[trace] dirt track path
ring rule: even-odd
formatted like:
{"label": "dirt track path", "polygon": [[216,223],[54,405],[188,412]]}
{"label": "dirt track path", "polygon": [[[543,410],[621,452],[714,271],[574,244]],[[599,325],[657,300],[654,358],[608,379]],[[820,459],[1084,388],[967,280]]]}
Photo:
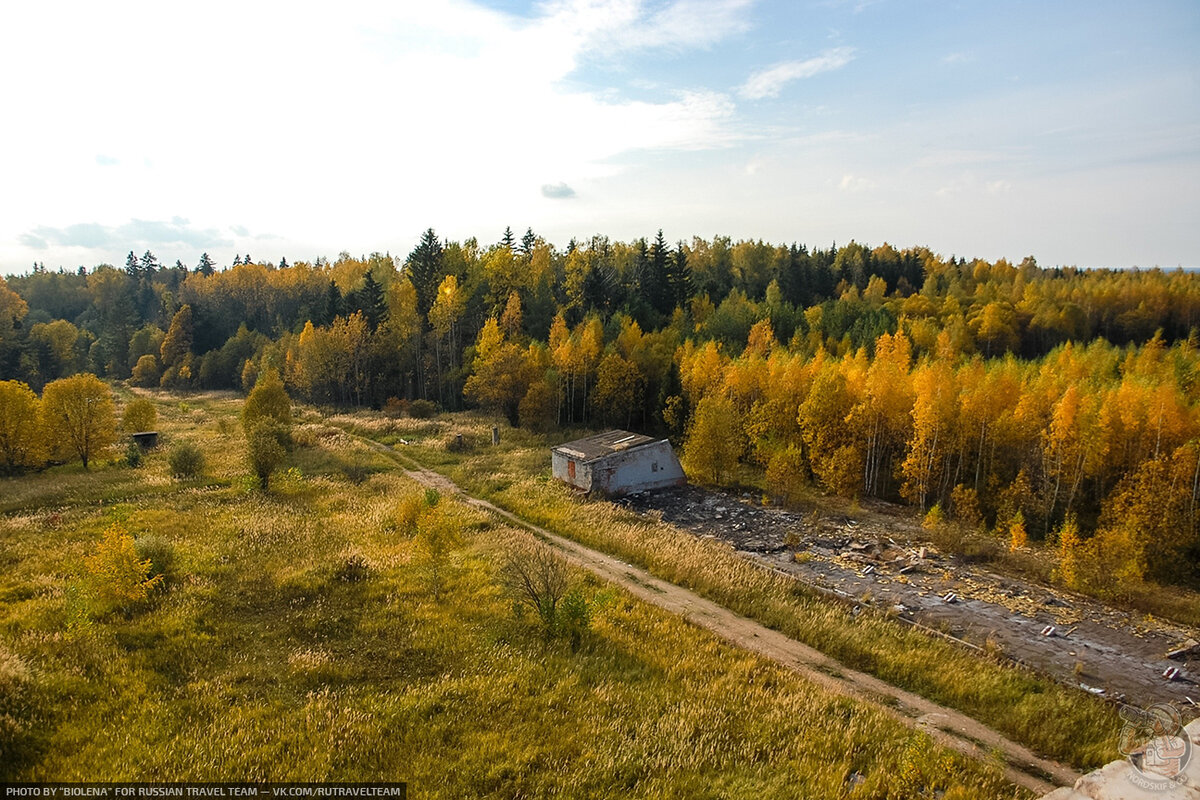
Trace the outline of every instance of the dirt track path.
{"label": "dirt track path", "polygon": [[[560,551],[568,560],[621,587],[645,601],[676,614],[739,647],[770,658],[825,689],[870,703],[910,727],[924,731],[940,743],[982,761],[999,752],[1004,755],[1006,779],[1041,795],[1061,786],[1072,786],[1081,775],[1070,767],[1041,757],[971,717],[846,666],[819,651],[674,584],[658,579],[644,570],[550,532],[484,500],[471,496],[443,475],[418,466],[404,470],[409,477],[532,532]],[[371,444],[408,464],[416,463],[375,442]]]}

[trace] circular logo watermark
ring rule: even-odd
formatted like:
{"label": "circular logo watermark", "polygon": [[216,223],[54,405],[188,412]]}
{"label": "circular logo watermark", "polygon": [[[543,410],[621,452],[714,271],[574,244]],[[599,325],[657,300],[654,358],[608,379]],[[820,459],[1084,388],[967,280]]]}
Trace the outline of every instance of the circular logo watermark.
{"label": "circular logo watermark", "polygon": [[1121,708],[1120,715],[1124,722],[1120,736],[1119,750],[1135,768],[1129,773],[1130,781],[1144,790],[1163,791],[1178,787],[1183,778],[1184,772],[1192,756],[1193,748],[1185,730],[1179,711],[1172,704],[1160,703],[1143,709],[1126,705]]}

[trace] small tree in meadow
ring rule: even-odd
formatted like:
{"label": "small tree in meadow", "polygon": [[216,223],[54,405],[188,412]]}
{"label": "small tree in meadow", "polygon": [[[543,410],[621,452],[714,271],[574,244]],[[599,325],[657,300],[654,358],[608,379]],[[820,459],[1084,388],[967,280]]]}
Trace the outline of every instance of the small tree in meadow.
{"label": "small tree in meadow", "polygon": [[247,459],[259,481],[260,487],[264,492],[269,491],[271,474],[285,461],[287,451],[282,441],[289,435],[285,427],[265,419],[256,424],[247,434]]}
{"label": "small tree in meadow", "polygon": [[290,398],[277,371],[273,369],[268,369],[260,374],[243,407],[242,421],[245,432],[249,435],[251,431],[260,421],[267,420],[285,428],[292,423]]}
{"label": "small tree in meadow", "polygon": [[146,398],[136,398],[126,406],[122,416],[121,427],[127,433],[153,431],[157,423],[157,412],[154,403]]}
{"label": "small tree in meadow", "polygon": [[116,423],[113,399],[108,385],[92,374],[83,374],[57,380],[47,384],[43,391],[42,406],[43,419],[48,436],[62,448],[79,456],[86,471],[92,458],[114,444]]}
{"label": "small tree in meadow", "polygon": [[104,533],[96,551],[85,559],[88,588],[94,611],[101,614],[128,608],[146,600],[150,592],[160,586],[164,579],[162,574],[151,575],[152,560],[139,556],[134,539],[120,523],[114,522]]}

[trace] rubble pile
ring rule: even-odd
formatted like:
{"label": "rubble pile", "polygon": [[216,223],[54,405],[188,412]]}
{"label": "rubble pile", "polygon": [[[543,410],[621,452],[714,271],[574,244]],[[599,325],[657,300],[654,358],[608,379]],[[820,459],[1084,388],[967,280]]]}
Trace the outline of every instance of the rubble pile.
{"label": "rubble pile", "polygon": [[1143,703],[1167,701],[1189,706],[1189,699],[1200,700],[1200,688],[1191,676],[1200,677],[1200,633],[1010,576],[1003,576],[951,554],[940,553],[924,539],[925,532],[913,517],[883,503],[855,509],[850,514],[815,511],[805,513],[764,506],[753,497],[687,486],[631,495],[614,501],[630,510],[704,536],[724,540],[748,559],[835,595],[885,611],[1019,661],[1093,693]]}

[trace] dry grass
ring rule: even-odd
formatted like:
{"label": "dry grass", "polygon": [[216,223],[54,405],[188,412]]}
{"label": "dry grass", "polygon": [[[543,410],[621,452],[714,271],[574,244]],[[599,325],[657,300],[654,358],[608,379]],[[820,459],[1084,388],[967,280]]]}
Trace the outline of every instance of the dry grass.
{"label": "dry grass", "polygon": [[[413,443],[397,449],[530,521],[644,567],[660,577],[686,587],[817,648],[851,666],[969,714],[1040,753],[1087,769],[1115,758],[1119,721],[1113,706],[1025,670],[983,658],[873,613],[851,618],[843,605],[808,592],[795,582],[758,569],[720,542],[701,539],[661,522],[651,521],[603,501],[583,499],[548,477],[547,440],[524,432],[506,428],[500,448],[487,447],[461,456],[447,451],[444,443],[458,433],[477,436],[492,425],[489,419],[469,414],[441,416],[438,432],[423,436],[402,423],[394,428]],[[362,414],[348,419],[356,430],[368,430]],[[556,435],[556,441],[570,438],[570,433]]]}
{"label": "dry grass", "polygon": [[[523,533],[494,525],[471,509],[450,504],[463,544],[452,553],[440,602],[431,598],[415,541],[396,529],[396,508],[420,489],[388,468],[388,460],[327,429],[303,411],[304,442],[269,496],[250,489],[231,398],[198,396],[179,402],[156,394],[163,437],[188,435],[204,450],[210,473],[193,483],[153,483],[165,467],[162,453],[152,453],[140,470],[105,465],[83,480],[68,472],[17,481],[19,511],[0,519],[0,742],[0,780],[364,780],[407,780],[418,797],[933,797],[957,798],[1025,796],[1003,782],[996,768],[956,757],[867,706],[823,692],[780,667],[722,644],[711,635],[577,574],[587,594],[604,600],[578,653],[545,641],[530,622],[517,621],[497,574],[500,553]],[[174,545],[178,578],[170,591],[134,612],[101,617],[83,630],[66,629],[67,594],[74,574],[106,524],[117,517],[135,534],[155,534]],[[438,445],[451,425],[404,420]],[[343,473],[347,458],[372,470],[357,483]],[[350,558],[363,567],[345,579]],[[417,437],[404,426],[390,434]]]}

